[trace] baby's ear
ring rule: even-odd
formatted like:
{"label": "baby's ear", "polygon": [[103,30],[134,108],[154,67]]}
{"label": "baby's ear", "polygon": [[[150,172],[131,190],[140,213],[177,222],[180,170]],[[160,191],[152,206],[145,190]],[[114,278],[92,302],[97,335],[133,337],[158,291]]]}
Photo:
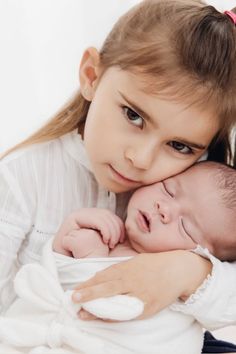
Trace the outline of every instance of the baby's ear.
{"label": "baby's ear", "polygon": [[79,75],[80,84],[81,92],[84,98],[88,101],[92,101],[98,82],[101,76],[102,72],[100,64],[100,56],[96,48],[92,47],[91,47],[87,49],[86,49],[84,53],[80,64]]}

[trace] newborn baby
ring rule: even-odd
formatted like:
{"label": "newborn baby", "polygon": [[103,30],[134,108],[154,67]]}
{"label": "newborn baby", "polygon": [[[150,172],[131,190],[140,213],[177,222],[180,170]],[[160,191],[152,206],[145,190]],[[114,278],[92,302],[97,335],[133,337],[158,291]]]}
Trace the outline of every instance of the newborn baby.
{"label": "newborn baby", "polygon": [[53,247],[55,251],[74,258],[116,256],[126,256],[144,252],[160,252],[181,249],[195,249],[198,245],[208,249],[210,253],[222,260],[232,261],[236,259],[236,239],[235,235],[236,213],[236,171],[230,167],[214,162],[200,162],[182,173],[158,183],[143,187],[135,191],[129,202],[125,224],[125,228],[120,218],[108,210],[95,208],[87,209],[81,209],[74,213],[64,222],[55,238]]}

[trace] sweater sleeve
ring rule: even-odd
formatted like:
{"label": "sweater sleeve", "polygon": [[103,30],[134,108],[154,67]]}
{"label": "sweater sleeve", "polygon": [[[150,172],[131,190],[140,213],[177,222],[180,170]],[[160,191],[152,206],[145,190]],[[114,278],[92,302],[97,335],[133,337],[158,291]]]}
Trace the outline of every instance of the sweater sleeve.
{"label": "sweater sleeve", "polygon": [[228,263],[230,262],[222,262],[210,254],[209,258],[213,265],[212,273],[197,290],[194,294],[189,297],[186,302],[179,301],[171,306],[171,309],[185,313],[194,317],[207,329],[214,330],[225,326],[236,325],[236,262]]}
{"label": "sweater sleeve", "polygon": [[[23,178],[24,174],[20,166],[14,166],[14,164],[7,164],[1,161],[0,168],[0,313],[4,311],[12,301],[14,297],[13,284],[13,279],[18,267],[17,262],[17,255],[22,243],[30,229],[31,225],[31,220],[29,210],[25,196],[24,188],[22,188],[20,181]],[[25,181],[25,188],[27,191],[27,181]],[[31,193],[29,185],[27,193]]]}

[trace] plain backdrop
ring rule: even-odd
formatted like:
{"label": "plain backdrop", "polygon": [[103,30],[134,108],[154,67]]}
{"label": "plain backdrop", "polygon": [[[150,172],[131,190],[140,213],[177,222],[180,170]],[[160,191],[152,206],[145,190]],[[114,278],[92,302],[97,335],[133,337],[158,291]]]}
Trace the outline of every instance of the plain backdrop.
{"label": "plain backdrop", "polygon": [[[56,112],[78,87],[78,68],[83,49],[91,45],[99,47],[112,26],[119,16],[140,0],[13,0],[0,0],[0,152],[23,139],[39,127]],[[215,6],[222,11],[236,6],[236,0],[209,0],[208,3]],[[216,332],[219,337],[227,339],[236,340],[236,329],[232,328]]]}

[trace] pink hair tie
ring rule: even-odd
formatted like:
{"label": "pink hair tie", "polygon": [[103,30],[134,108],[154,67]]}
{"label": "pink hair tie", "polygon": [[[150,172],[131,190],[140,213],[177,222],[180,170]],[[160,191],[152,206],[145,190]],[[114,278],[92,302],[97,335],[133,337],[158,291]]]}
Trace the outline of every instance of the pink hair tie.
{"label": "pink hair tie", "polygon": [[224,14],[226,14],[234,24],[235,26],[236,24],[236,14],[232,11],[225,11]]}

